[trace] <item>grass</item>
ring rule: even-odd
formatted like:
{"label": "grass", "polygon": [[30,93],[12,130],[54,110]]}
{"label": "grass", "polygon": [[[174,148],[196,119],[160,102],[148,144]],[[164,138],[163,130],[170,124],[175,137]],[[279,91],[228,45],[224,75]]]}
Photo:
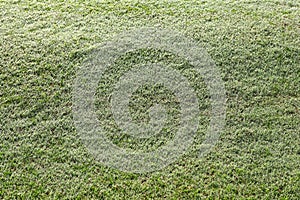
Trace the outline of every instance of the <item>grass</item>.
{"label": "grass", "polygon": [[[0,199],[24,199],[40,198],[63,199],[83,198],[90,199],[197,199],[201,198],[224,199],[300,199],[300,36],[300,3],[296,1],[270,0],[222,1],[165,1],[28,1],[14,1],[2,0],[0,4],[0,171]],[[203,107],[202,123],[198,132],[199,136],[190,152],[168,167],[156,172],[144,174],[125,173],[102,165],[93,158],[78,138],[72,118],[72,86],[77,70],[92,49],[121,32],[134,28],[158,25],[163,28],[169,28],[180,31],[204,45],[221,72],[227,91],[227,113],[226,126],[216,147],[205,157],[199,160],[194,151],[201,140],[201,134],[206,130],[209,105],[206,105],[205,88],[202,81],[193,80],[193,75],[189,79],[196,88]],[[175,56],[153,52],[140,52],[142,58],[153,60],[159,58],[178,67],[186,65]],[[106,76],[109,82],[100,82],[97,96],[100,103],[115,81],[110,79],[121,75],[122,71],[112,72]],[[151,93],[152,88],[139,91],[135,94],[142,97],[131,107],[138,113],[144,113],[136,105],[149,103],[147,93]],[[137,142],[112,137],[115,143],[127,148],[135,147],[142,148]],[[129,55],[122,58],[116,68],[135,61],[135,55]],[[103,113],[103,126],[108,127],[110,120],[108,111]],[[168,98],[172,105],[172,95],[162,91],[161,99]],[[158,141],[164,141],[173,135],[171,130],[168,137],[163,137]],[[159,144],[153,140],[154,145],[149,145],[150,149]],[[108,108],[98,106],[99,110]],[[112,124],[112,131],[117,131]],[[187,78],[190,71],[186,71]]]}

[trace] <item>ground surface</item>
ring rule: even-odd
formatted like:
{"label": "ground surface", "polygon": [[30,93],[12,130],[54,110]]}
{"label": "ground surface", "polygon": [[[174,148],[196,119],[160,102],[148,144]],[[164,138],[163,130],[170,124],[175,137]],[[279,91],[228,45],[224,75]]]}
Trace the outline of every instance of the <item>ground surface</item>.
{"label": "ground surface", "polygon": [[[25,198],[56,198],[63,199],[78,198],[137,199],[160,199],[227,198],[300,199],[300,35],[300,2],[278,0],[246,1],[116,1],[9,1],[1,0],[0,5],[0,199]],[[78,137],[72,119],[72,85],[77,69],[87,56],[89,51],[106,40],[123,31],[144,26],[158,26],[180,31],[204,45],[221,72],[227,91],[227,111],[226,126],[216,147],[204,158],[198,159],[195,153],[195,149],[207,127],[209,113],[203,83],[193,76],[189,79],[197,90],[203,112],[198,138],[188,154],[180,158],[177,162],[158,172],[143,174],[126,173],[101,165],[88,152]],[[139,146],[139,142],[114,137],[114,125],[109,129],[109,111],[100,111],[107,108],[101,102],[110,91],[109,86],[115,83],[109,79],[120,76],[121,71],[107,73],[107,84],[100,82],[98,92],[99,106],[99,114],[113,141],[124,148],[153,148],[158,144],[157,140]],[[124,66],[136,61],[136,57],[167,60],[179,68],[185,64],[170,55],[165,55],[161,52],[141,52],[123,57],[117,66]],[[142,97],[133,103],[132,108],[138,110],[138,104],[148,105],[147,91],[151,93],[151,89],[143,89],[135,94]],[[172,94],[163,91],[159,93],[161,99],[169,98],[172,106]],[[172,130],[159,140],[165,141],[172,136]]]}

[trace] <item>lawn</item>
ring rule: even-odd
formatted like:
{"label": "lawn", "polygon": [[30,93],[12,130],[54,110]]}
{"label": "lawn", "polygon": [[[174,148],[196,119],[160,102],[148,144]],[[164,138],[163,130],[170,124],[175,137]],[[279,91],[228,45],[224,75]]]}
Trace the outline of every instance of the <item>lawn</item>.
{"label": "lawn", "polygon": [[[194,0],[104,1],[58,1],[0,0],[0,199],[182,199],[300,199],[300,2],[295,0],[267,0],[257,1],[251,0],[239,1],[227,0],[200,1]],[[214,148],[206,155],[199,158],[198,151],[209,125],[211,110],[208,91],[201,75],[190,69],[190,65],[186,60],[171,53],[155,49],[142,49],[122,55],[104,74],[98,84],[95,105],[99,122],[112,142],[120,147],[140,151],[149,151],[166,144],[173,139],[178,127],[179,107],[173,93],[160,85],[140,87],[133,95],[134,99],[130,103],[130,110],[136,122],[148,121],[147,109],[156,102],[165,102],[169,117],[162,134],[147,140],[134,138],[120,132],[111,114],[109,103],[109,96],[113,91],[118,79],[128,70],[139,63],[160,61],[180,72],[189,80],[199,100],[199,127],[193,144],[186,153],[168,166],[154,172],[140,173],[125,172],[105,165],[94,157],[80,138],[73,119],[73,92],[78,70],[83,66],[90,54],[104,42],[111,40],[124,32],[144,27],[155,27],[177,31],[199,43],[208,53],[219,71],[226,90],[226,123]]]}

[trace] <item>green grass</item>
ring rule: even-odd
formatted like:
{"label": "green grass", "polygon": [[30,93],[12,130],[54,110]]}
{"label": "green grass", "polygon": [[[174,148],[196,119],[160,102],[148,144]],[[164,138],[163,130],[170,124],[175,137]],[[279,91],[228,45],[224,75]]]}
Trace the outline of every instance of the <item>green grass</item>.
{"label": "green grass", "polygon": [[[0,6],[0,199],[22,199],[43,198],[66,199],[77,198],[96,199],[100,198],[111,199],[196,199],[200,198],[225,199],[300,199],[300,21],[300,3],[296,1],[273,0],[221,1],[166,1],[15,1],[1,0]],[[226,126],[216,147],[205,157],[198,159],[195,150],[201,141],[201,135],[207,128],[209,109],[205,96],[206,92],[202,81],[189,74],[189,71],[184,72],[197,90],[197,94],[202,103],[203,114],[197,140],[189,153],[163,170],[145,174],[134,174],[122,172],[102,165],[93,158],[79,139],[72,120],[72,85],[78,68],[88,56],[89,52],[103,42],[124,31],[140,27],[158,25],[163,28],[169,28],[180,31],[204,45],[221,72],[227,91],[227,112]],[[175,68],[186,65],[174,56],[153,51],[146,53],[140,52],[142,58],[153,60],[158,58],[171,63]],[[121,76],[122,70],[115,73],[113,69],[107,76],[108,82],[99,82],[98,98],[101,103],[103,94],[109,93],[115,80],[109,80]],[[112,134],[111,139],[122,147],[152,148],[159,144],[154,140],[152,146],[138,146],[139,142],[116,138]],[[135,94],[142,97],[137,100],[137,105],[149,103],[147,93],[153,91],[149,88]],[[137,62],[134,54],[123,58],[115,68],[124,66],[128,63]],[[107,127],[111,121],[108,112],[103,112],[103,126]],[[168,98],[172,106],[172,95],[162,91],[161,99]],[[172,130],[167,137],[161,137],[160,142],[172,137]],[[131,106],[138,113],[144,113],[135,105]],[[98,106],[99,110],[108,108]],[[117,131],[112,124],[112,130]]]}

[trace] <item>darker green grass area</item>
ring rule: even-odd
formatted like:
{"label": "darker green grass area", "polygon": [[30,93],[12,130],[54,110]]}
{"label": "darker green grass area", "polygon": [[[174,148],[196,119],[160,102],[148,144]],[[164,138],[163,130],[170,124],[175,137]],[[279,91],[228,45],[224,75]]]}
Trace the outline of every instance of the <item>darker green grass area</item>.
{"label": "darker green grass area", "polygon": [[[269,0],[257,1],[248,0],[244,1],[134,1],[0,1],[0,188],[0,199],[26,199],[40,198],[61,199],[197,199],[201,198],[224,199],[300,199],[300,36],[300,4],[296,1]],[[72,117],[72,85],[77,71],[92,50],[96,49],[102,43],[124,31],[145,26],[156,26],[179,31],[203,45],[215,62],[225,83],[227,99],[226,125],[215,148],[205,157],[198,159],[197,150],[202,141],[209,122],[210,108],[206,89],[201,77],[191,70],[187,70],[188,64],[176,56],[160,51],[143,50],[125,55],[104,75],[105,79],[100,81],[97,96],[99,116],[113,142],[125,148],[148,150],[164,144],[173,137],[178,112],[176,100],[171,92],[159,87],[140,88],[135,94],[137,98],[131,102],[132,113],[137,121],[147,121],[147,108],[142,109],[139,105],[150,107],[153,103],[165,101],[171,115],[170,126],[165,127],[166,133],[159,138],[148,141],[128,140],[129,137],[119,132],[109,112],[109,108],[102,104],[113,89],[113,85],[124,72],[135,64],[150,61],[160,61],[180,70],[189,80],[195,89],[199,98],[201,114],[199,118],[200,125],[195,142],[188,153],[166,168],[156,172],[143,174],[126,173],[104,166],[93,158],[81,141],[76,131]]]}

